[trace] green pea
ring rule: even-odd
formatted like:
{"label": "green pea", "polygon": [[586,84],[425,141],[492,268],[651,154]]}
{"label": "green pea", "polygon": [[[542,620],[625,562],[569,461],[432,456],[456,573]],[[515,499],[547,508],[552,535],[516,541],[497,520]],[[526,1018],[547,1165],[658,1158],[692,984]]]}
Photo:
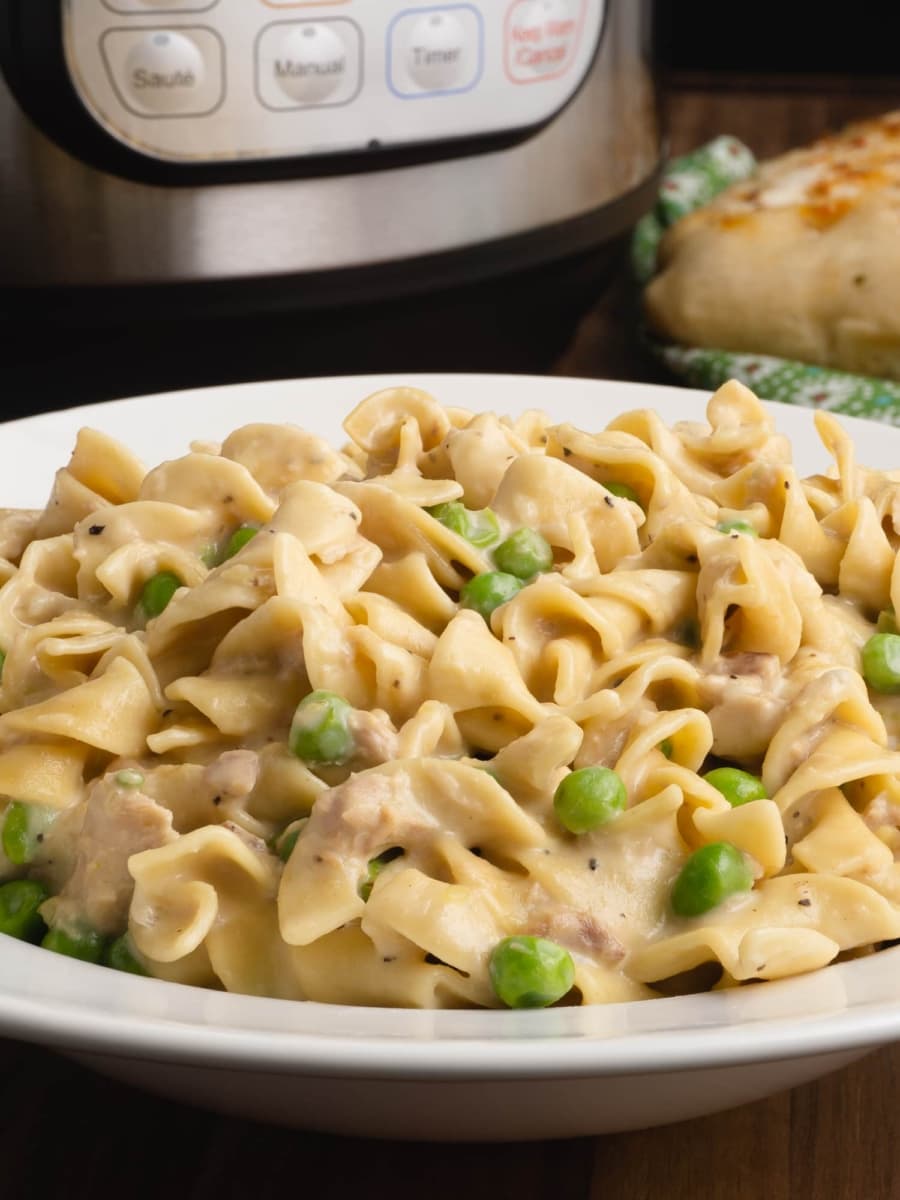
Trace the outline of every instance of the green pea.
{"label": "green pea", "polygon": [[514,575],[498,571],[481,573],[475,576],[464,585],[460,592],[460,604],[462,608],[474,610],[488,620],[494,609],[512,599],[523,586],[522,581]]}
{"label": "green pea", "polygon": [[129,935],[125,933],[107,945],[103,954],[103,960],[104,964],[114,969],[124,972],[147,977],[149,973],[139,960]]}
{"label": "green pea", "polygon": [[701,915],[716,907],[731,895],[752,889],[753,877],[742,851],[728,841],[705,845],[690,856],[675,881],[671,895],[671,907],[678,916],[691,917]]}
{"label": "green pea", "polygon": [[275,842],[275,851],[285,864],[290,857],[296,844],[298,838],[306,822],[305,817],[285,829]]}
{"label": "green pea", "polygon": [[36,880],[16,880],[0,885],[0,933],[30,942],[39,942],[46,932],[46,926],[38,911],[49,895],[47,888]]}
{"label": "green pea", "polygon": [[640,498],[634,488],[622,482],[612,481],[603,485],[609,493],[620,498],[626,499],[636,504],[641,505]]}
{"label": "green pea", "polygon": [[692,649],[699,648],[701,635],[701,631],[699,623],[695,618],[688,618],[676,626],[673,630],[673,639],[678,642]]}
{"label": "green pea", "polygon": [[469,510],[460,501],[453,501],[434,506],[426,510],[432,516],[447,528],[461,536],[475,546],[482,548],[494,544],[500,536],[500,527],[496,516],[491,509]]}
{"label": "green pea", "polygon": [[56,816],[56,811],[42,806],[30,805],[15,801],[7,807],[0,840],[5,855],[14,865],[23,865],[31,862],[37,853],[37,847],[43,839],[44,834]]}
{"label": "green pea", "polygon": [[220,561],[218,548],[214,545],[210,544],[205,544],[199,552],[199,557],[206,567],[211,569],[218,565]]}
{"label": "green pea", "polygon": [[316,690],[307,695],[297,707],[290,730],[289,745],[291,752],[306,762],[333,765],[342,763],[352,756],[355,749],[355,742],[348,725],[348,718],[352,711],[351,705],[340,696],[325,690]]}
{"label": "green pea", "polygon": [[540,533],[528,527],[524,527],[517,530],[501,543],[494,552],[494,561],[499,570],[523,580],[529,579],[538,574],[547,572],[553,567],[553,553],[550,544]]}
{"label": "green pea", "polygon": [[758,532],[754,526],[748,522],[741,519],[733,519],[717,523],[716,529],[723,533],[742,533],[754,537],[758,537]]}
{"label": "green pea", "polygon": [[748,772],[732,767],[718,767],[706,773],[703,778],[721,793],[733,808],[755,800],[768,798],[768,794],[760,778]]}
{"label": "green pea", "polygon": [[489,959],[489,974],[494,993],[507,1007],[520,1009],[545,1007],[563,998],[571,989],[575,980],[575,967],[570,954],[564,948],[549,940],[534,936],[522,935],[503,939],[494,949]]}
{"label": "green pea", "polygon": [[592,766],[573,771],[560,782],[554,795],[553,804],[557,818],[566,829],[575,834],[583,834],[609,822],[626,809],[627,795],[623,781],[614,770],[601,766]]}
{"label": "green pea", "polygon": [[106,939],[97,931],[87,928],[82,929],[75,933],[68,933],[58,928],[51,928],[40,943],[43,948],[71,957],[93,963],[100,963],[106,948]]}
{"label": "green pea", "polygon": [[115,777],[115,781],[118,786],[124,788],[132,789],[141,787],[145,781],[145,777],[142,772],[134,768],[126,768],[116,773]]}
{"label": "green pea", "polygon": [[172,571],[163,571],[151,577],[145,584],[140,595],[139,604],[148,619],[154,618],[160,615],[168,605],[176,591],[183,586],[181,579]]}
{"label": "green pea", "polygon": [[659,745],[659,749],[667,759],[671,759],[674,752],[674,744],[671,738],[665,738]]}
{"label": "green pea", "polygon": [[375,881],[388,863],[403,855],[403,847],[392,847],[368,862],[366,875],[360,883],[358,889],[359,896],[367,902],[371,894]]}
{"label": "green pea", "polygon": [[250,525],[242,525],[232,534],[222,554],[220,561],[224,562],[234,556],[251,540],[256,536],[259,531],[258,527]]}
{"label": "green pea", "polygon": [[2,681],[2,676],[6,658],[6,654],[0,649],[0,681]]}
{"label": "green pea", "polygon": [[898,630],[895,613],[892,608],[888,610],[882,610],[879,614],[876,627],[877,633],[884,633],[897,634]]}
{"label": "green pea", "polygon": [[888,633],[875,633],[865,644],[862,649],[862,673],[869,686],[875,691],[881,693],[894,694],[900,692],[900,635]]}

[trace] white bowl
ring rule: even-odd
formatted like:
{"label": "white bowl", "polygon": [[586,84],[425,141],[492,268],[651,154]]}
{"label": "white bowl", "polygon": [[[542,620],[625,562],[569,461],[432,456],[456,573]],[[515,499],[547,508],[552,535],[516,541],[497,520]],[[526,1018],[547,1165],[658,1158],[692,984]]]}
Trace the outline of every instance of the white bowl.
{"label": "white bowl", "polygon": [[[650,1126],[716,1112],[821,1076],[900,1036],[900,947],[794,979],[699,995],[587,1008],[562,1008],[536,1012],[383,1010],[257,999],[129,976],[69,959],[0,936],[0,1034],[53,1046],[105,1073],[182,1101],[270,1122],[366,1136],[444,1140],[497,1140],[581,1136]],[[488,376],[397,376],[262,383],[138,398],[21,420],[2,427],[3,460],[0,505],[42,506],[55,469],[66,461],[78,428],[87,423],[123,439],[150,464],[183,452],[190,439],[215,439],[249,420],[291,421],[337,440],[341,418],[363,395],[397,381],[425,387],[446,404],[515,413],[536,406],[588,428],[599,428],[623,409],[653,406],[668,420],[702,417],[707,395],[676,388],[581,380]],[[804,474],[826,466],[808,410],[772,405]],[[900,465],[900,430],[847,418],[862,462],[881,468]]]}

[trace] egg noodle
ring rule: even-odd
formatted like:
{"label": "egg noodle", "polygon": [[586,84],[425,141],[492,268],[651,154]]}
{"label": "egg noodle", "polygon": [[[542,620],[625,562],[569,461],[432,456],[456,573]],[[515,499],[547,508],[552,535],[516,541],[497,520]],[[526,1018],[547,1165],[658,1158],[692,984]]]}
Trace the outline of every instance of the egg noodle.
{"label": "egg noodle", "polygon": [[[499,1006],[505,997],[490,969],[497,947],[517,938],[559,951],[575,968],[561,1002],[595,1004],[795,975],[900,937],[898,697],[866,685],[860,654],[900,600],[900,473],[864,469],[837,420],[819,411],[815,426],[835,465],[829,476],[797,477],[788,443],[752,392],[732,381],[710,398],[707,423],[666,424],[651,410],[627,412],[594,434],[531,411],[515,419],[443,407],[425,392],[400,386],[366,398],[344,422],[350,442],[340,453],[295,426],[253,424],[147,472],[126,449],[98,431],[83,430],[43,512],[0,511],[0,807],[5,806],[0,879],[40,884],[39,941],[97,961],[117,938],[132,967],[166,979],[272,997],[387,1006]],[[523,528],[552,550],[552,560],[494,607],[466,603],[471,581],[496,571],[496,546]],[[625,802],[579,833],[554,799],[572,772],[609,767],[623,784]],[[724,847],[740,869],[733,889],[699,873],[700,898],[687,916],[672,897],[699,850]],[[755,797],[741,803],[705,776],[723,764],[755,778]]]}

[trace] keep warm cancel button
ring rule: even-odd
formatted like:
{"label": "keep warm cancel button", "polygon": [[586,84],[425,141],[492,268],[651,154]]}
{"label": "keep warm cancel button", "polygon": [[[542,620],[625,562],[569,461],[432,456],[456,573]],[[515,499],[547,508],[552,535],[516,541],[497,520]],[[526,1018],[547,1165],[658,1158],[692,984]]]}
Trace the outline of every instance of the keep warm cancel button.
{"label": "keep warm cancel button", "polygon": [[513,82],[526,83],[555,77],[565,72],[573,62],[581,31],[581,8],[584,0],[514,0],[507,14],[505,37],[505,54],[507,74]]}

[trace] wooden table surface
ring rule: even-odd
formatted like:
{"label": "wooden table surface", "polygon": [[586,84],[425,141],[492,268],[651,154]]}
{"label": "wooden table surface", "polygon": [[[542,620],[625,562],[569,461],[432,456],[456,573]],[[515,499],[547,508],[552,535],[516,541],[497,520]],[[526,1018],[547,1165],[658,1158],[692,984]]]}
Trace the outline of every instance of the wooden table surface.
{"label": "wooden table surface", "polygon": [[[900,1195],[900,1048],[879,1051],[835,1076],[772,1099],[700,1121],[630,1134],[575,1141],[493,1146],[400,1145],[303,1134],[215,1116],[153,1098],[101,1078],[43,1049],[0,1041],[0,1200],[70,1197],[76,1200],[151,1196],[171,1200],[305,1197],[476,1200],[778,1200],[896,1200]],[[900,86],[839,80],[783,81],[728,81],[727,86],[696,78],[673,81],[668,108],[673,150],[679,152],[724,131],[742,138],[760,155],[775,153],[854,117],[900,105]],[[559,369],[565,373],[640,379],[659,378],[654,368],[631,349],[621,315],[621,289],[615,285],[583,323]]]}

